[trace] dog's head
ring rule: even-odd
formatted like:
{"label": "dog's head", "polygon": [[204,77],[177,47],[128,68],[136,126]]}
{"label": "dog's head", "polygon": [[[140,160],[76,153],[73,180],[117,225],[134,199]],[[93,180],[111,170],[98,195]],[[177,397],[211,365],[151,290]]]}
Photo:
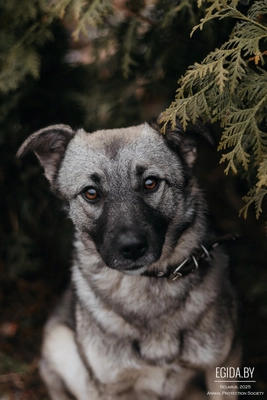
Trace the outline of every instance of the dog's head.
{"label": "dog's head", "polygon": [[168,128],[165,135],[161,134],[156,126],[145,124],[129,128],[98,131],[90,134],[81,129],[76,132],[66,125],[54,125],[36,132],[27,139],[19,150],[18,155],[22,156],[30,150],[34,151],[44,169],[53,190],[68,202],[70,216],[82,241],[89,244],[93,242],[96,249],[107,266],[129,274],[140,274],[160,259],[163,251],[170,253],[183,233],[193,224],[196,212],[196,194],[192,194],[192,167],[196,156],[195,142],[192,138],[194,129],[185,134],[179,123],[175,129]]}

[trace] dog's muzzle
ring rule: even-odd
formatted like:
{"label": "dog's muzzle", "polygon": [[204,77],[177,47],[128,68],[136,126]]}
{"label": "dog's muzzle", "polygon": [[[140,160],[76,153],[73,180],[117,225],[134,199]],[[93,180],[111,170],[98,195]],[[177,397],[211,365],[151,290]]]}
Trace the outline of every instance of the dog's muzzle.
{"label": "dog's muzzle", "polygon": [[98,250],[102,258],[107,266],[113,269],[116,269],[127,274],[134,274],[143,272],[154,262],[159,259],[161,254],[162,244],[161,242],[153,240],[150,233],[143,229],[139,229],[136,227],[130,228],[125,227],[111,231],[109,235],[106,235],[104,243],[99,245]]}
{"label": "dog's muzzle", "polygon": [[135,234],[131,232],[127,232],[129,233],[122,233],[118,238],[117,244],[119,253],[127,260],[136,261],[145,255],[146,252],[148,247],[147,240],[145,236],[141,234]]}

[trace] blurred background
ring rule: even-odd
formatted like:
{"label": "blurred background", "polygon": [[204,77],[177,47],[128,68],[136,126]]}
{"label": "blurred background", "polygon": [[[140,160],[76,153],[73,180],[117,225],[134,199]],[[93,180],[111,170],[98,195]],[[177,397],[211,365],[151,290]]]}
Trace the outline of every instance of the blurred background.
{"label": "blurred background", "polygon": [[[48,184],[34,154],[18,160],[15,155],[22,142],[33,132],[50,124],[65,123],[76,129],[82,127],[89,132],[102,128],[113,128],[138,124],[156,117],[170,105],[174,98],[178,80],[190,64],[200,61],[213,49],[221,45],[227,38],[233,26],[231,20],[214,21],[206,25],[204,31],[197,31],[190,39],[190,32],[204,14],[204,9],[197,7],[196,1],[157,1],[95,0],[83,2],[79,0],[38,1],[0,0],[0,258],[0,400],[48,400],[47,394],[38,374],[38,362],[43,324],[68,282],[72,255],[72,224],[66,217],[62,203],[50,193]],[[266,228],[264,219],[257,220],[252,207],[246,220],[238,214],[243,205],[242,197],[247,193],[249,182],[242,178],[224,174],[224,166],[219,163],[220,156],[215,147],[204,143],[200,145],[196,171],[210,205],[210,215],[219,233],[238,232],[242,238],[226,247],[231,257],[231,276],[240,298],[240,329],[244,347],[244,365],[254,367],[256,383],[253,389],[267,392],[267,309]],[[220,127],[212,126],[215,143],[220,136]],[[239,6],[245,10],[247,1]]]}

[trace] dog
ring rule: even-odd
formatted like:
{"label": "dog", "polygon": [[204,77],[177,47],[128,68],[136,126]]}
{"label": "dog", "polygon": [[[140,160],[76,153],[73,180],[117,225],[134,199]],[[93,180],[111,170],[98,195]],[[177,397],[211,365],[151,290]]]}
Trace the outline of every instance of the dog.
{"label": "dog", "polygon": [[[197,125],[190,125],[185,133],[178,120],[175,127],[168,126],[164,135],[157,123],[140,125],[121,129],[100,130],[90,134],[81,129],[76,132],[66,125],[54,125],[40,130],[29,137],[17,152],[20,157],[33,150],[40,161],[53,192],[64,199],[75,228],[74,253],[71,282],[60,303],[45,326],[40,371],[52,400],[168,400],[187,399],[188,384],[200,373],[205,374],[210,399],[225,399],[216,381],[215,368],[221,366],[238,367],[240,360],[240,347],[238,339],[238,310],[235,292],[228,279],[228,258],[216,239],[208,221],[206,202],[197,182],[194,171],[197,142],[200,130]],[[227,398],[234,399],[237,395],[228,393]]]}

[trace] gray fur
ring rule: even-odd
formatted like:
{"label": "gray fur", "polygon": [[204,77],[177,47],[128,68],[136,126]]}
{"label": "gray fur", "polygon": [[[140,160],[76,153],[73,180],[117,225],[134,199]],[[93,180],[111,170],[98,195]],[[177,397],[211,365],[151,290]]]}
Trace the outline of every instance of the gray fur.
{"label": "gray fur", "polygon": [[[147,272],[165,272],[193,254],[211,235],[207,228],[205,200],[193,174],[193,166],[196,154],[195,142],[191,135],[185,136],[178,123],[178,129],[169,130],[165,137],[146,123],[135,127],[101,131],[89,134],[82,130],[74,133],[71,128],[61,125],[49,127],[34,134],[22,145],[19,156],[30,150],[35,151],[55,192],[68,202],[70,216],[76,229],[75,244],[75,255],[72,270],[72,283],[57,309],[46,325],[42,353],[41,372],[53,400],[68,400],[70,392],[77,400],[173,400],[184,398],[188,384],[197,373],[205,371],[210,390],[217,390],[213,377],[215,367],[225,365],[237,366],[239,357],[236,341],[237,321],[237,309],[234,292],[229,282],[227,270],[228,260],[220,248],[212,251],[212,264],[174,282],[169,279],[143,276]],[[99,199],[87,202],[83,191],[88,187],[98,191]],[[157,188],[150,191],[144,190],[144,182],[150,177],[157,177]],[[138,247],[137,253],[132,251],[134,240]]]}

